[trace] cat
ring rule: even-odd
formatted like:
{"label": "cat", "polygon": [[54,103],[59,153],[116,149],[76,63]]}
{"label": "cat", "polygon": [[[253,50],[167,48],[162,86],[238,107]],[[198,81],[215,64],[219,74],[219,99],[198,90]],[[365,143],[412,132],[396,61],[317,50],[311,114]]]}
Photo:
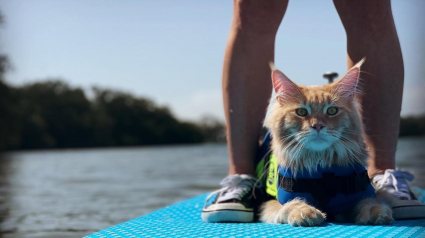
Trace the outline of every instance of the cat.
{"label": "cat", "polygon": [[[364,61],[363,59],[348,71],[345,75],[335,82],[321,86],[300,86],[294,83],[271,63],[273,84],[276,94],[276,99],[271,103],[265,124],[271,131],[272,142],[271,147],[272,152],[277,158],[280,168],[285,168],[282,173],[291,170],[291,176],[295,177],[300,174],[309,174],[316,173],[319,168],[329,169],[333,166],[339,168],[349,168],[359,166],[364,169],[368,185],[372,190],[372,196],[358,199],[349,209],[333,216],[334,221],[345,222],[354,222],[358,224],[377,225],[389,224],[393,221],[391,208],[375,198],[365,169],[365,162],[367,158],[367,150],[364,140],[365,136],[362,123],[360,103],[356,95],[362,93],[359,82],[360,68]],[[301,197],[296,197],[282,203],[274,199],[263,204],[260,210],[260,220],[267,223],[285,223],[295,226],[317,226],[323,223],[326,218],[327,214],[316,205],[311,204]]]}

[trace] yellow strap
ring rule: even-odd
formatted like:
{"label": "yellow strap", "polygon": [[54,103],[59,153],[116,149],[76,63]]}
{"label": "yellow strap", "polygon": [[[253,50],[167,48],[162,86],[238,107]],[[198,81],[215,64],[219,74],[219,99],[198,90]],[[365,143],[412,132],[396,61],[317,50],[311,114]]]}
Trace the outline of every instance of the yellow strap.
{"label": "yellow strap", "polygon": [[266,184],[266,192],[270,195],[274,197],[277,197],[277,193],[278,175],[278,164],[276,156],[273,154],[271,154],[270,157],[269,161],[267,177]]}

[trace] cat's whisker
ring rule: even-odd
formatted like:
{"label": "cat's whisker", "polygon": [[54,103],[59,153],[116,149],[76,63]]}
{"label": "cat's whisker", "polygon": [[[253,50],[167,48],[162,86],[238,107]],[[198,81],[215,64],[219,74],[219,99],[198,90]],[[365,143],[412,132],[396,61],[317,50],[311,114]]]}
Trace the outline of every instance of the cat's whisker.
{"label": "cat's whisker", "polygon": [[[294,163],[300,164],[301,162],[301,158],[300,158],[306,142],[305,141],[306,137],[303,137],[296,146],[293,147],[290,151],[292,159],[291,162]],[[293,171],[294,175],[294,177],[297,172],[297,170],[296,170]]]}
{"label": "cat's whisker", "polygon": [[305,143],[304,139],[305,141],[305,138],[301,138],[303,139],[299,142],[298,146],[299,145],[297,150],[295,152],[295,158],[300,159],[299,156],[301,152],[301,151],[304,147]]}
{"label": "cat's whisker", "polygon": [[362,134],[358,131],[355,131],[345,130],[341,132],[341,134],[345,134],[356,135],[360,135]]}
{"label": "cat's whisker", "polygon": [[287,150],[291,145],[297,142],[296,140],[293,140],[291,141],[284,146],[286,147],[283,147],[283,150]]}
{"label": "cat's whisker", "polygon": [[[347,161],[353,164],[356,163],[363,165],[364,163],[364,162],[359,156],[367,157],[366,156],[361,150],[360,147],[359,148],[357,144],[351,144],[351,146],[348,144],[352,141],[348,141],[340,140],[341,141],[337,141],[337,144],[343,147],[345,150],[349,155],[346,156]],[[352,147],[354,146],[355,148]]]}
{"label": "cat's whisker", "polygon": [[346,143],[348,142],[340,141],[344,146],[345,148],[346,153],[347,151],[348,158],[355,158],[357,161],[357,157],[359,157],[359,155],[363,156],[364,158],[364,154],[361,151],[356,148],[352,148],[351,146]]}
{"label": "cat's whisker", "polygon": [[[293,134],[287,137],[296,137],[288,143],[286,143],[286,146],[283,148],[286,149],[291,145],[296,142],[300,140],[298,139],[297,141],[297,137],[299,138],[301,135],[308,134],[304,132],[300,132]],[[285,139],[283,142],[282,140],[282,145],[284,145],[285,143]]]}
{"label": "cat's whisker", "polygon": [[291,139],[292,139],[292,137],[296,136],[292,134],[281,138],[280,137],[281,141],[282,144]]}
{"label": "cat's whisker", "polygon": [[[254,188],[257,187],[258,183],[262,183],[261,182],[261,181],[266,174],[268,174],[268,169],[267,169],[263,171],[260,176],[256,181],[253,186]],[[255,189],[252,189],[251,197],[252,197],[256,198],[255,193]],[[270,164],[270,160],[268,160],[264,165],[264,167],[266,167]],[[261,184],[259,185],[262,186]]]}
{"label": "cat's whisker", "polygon": [[[345,156],[343,158],[339,158],[339,162],[343,164],[351,164],[351,158],[353,155],[351,150],[347,148],[347,146],[341,141],[337,141],[337,145],[342,148],[339,152],[344,152]],[[343,161],[340,160],[343,159]],[[338,156],[341,157],[343,156]]]}
{"label": "cat's whisker", "polygon": [[341,132],[343,133],[346,132],[350,132],[359,134],[359,131],[357,130],[345,129]]}
{"label": "cat's whisker", "polygon": [[341,135],[341,141],[351,146],[348,146],[349,150],[350,149],[356,150],[354,151],[361,154],[361,155],[365,155],[362,151],[358,143],[355,142],[350,139],[352,138],[349,138],[343,135]]}
{"label": "cat's whisker", "polygon": [[[355,171],[354,166],[356,163],[357,163],[362,165],[363,163],[358,161],[356,158],[357,157],[349,157],[348,155],[347,159],[349,160],[345,161],[349,163],[347,164],[352,167],[353,167],[353,168]],[[341,146],[343,146],[342,143],[341,144],[340,142]]]}

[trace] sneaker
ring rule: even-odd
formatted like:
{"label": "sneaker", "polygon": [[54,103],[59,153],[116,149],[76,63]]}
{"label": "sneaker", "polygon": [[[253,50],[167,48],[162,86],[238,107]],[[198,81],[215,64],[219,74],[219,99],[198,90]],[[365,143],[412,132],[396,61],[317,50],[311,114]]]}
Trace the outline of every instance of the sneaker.
{"label": "sneaker", "polygon": [[257,178],[253,176],[242,174],[243,175],[235,174],[227,177],[220,184],[222,188],[213,192],[207,197],[202,213],[202,221],[207,222],[254,222],[254,207],[253,190],[257,182]]}
{"label": "sneaker", "polygon": [[372,185],[374,186],[377,198],[387,203],[392,207],[393,213],[393,218],[397,220],[404,219],[414,219],[425,218],[425,204],[424,204],[417,200],[413,193],[411,192],[406,180],[411,181],[414,179],[414,176],[408,172],[399,170],[387,169],[384,174],[380,174],[376,175],[372,178]]}

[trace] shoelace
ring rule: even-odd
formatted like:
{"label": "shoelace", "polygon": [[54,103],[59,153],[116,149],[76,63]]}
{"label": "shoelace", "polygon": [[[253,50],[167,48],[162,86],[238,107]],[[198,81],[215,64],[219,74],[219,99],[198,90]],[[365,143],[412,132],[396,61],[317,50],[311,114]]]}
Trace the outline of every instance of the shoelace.
{"label": "shoelace", "polygon": [[220,193],[226,191],[224,195],[219,198],[218,201],[224,201],[232,199],[237,199],[239,200],[249,192],[253,186],[260,187],[261,185],[257,178],[253,176],[249,175],[243,175],[236,174],[226,177],[220,184],[222,188],[215,191],[210,194],[207,198],[208,199],[215,194]]}
{"label": "shoelace", "polygon": [[376,175],[373,180],[376,184],[379,189],[385,189],[392,193],[401,199],[406,200],[411,200],[410,191],[409,187],[406,180],[411,181],[415,178],[411,173],[404,171],[389,169],[387,169],[383,175]]}

